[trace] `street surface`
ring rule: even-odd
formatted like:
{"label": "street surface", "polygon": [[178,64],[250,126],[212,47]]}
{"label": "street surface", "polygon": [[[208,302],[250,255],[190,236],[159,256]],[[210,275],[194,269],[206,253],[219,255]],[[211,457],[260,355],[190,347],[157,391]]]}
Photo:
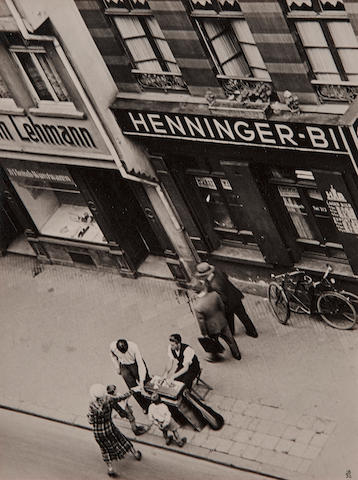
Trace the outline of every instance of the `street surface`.
{"label": "street surface", "polygon": [[[0,410],[0,480],[95,480],[108,478],[106,474],[106,466],[102,460],[99,449],[90,431],[77,428],[15,412]],[[263,480],[267,477],[237,470],[222,466],[169,451],[137,444],[143,455],[142,461],[138,462],[130,454],[116,466],[121,478],[132,480],[212,480],[216,479],[231,480]]]}

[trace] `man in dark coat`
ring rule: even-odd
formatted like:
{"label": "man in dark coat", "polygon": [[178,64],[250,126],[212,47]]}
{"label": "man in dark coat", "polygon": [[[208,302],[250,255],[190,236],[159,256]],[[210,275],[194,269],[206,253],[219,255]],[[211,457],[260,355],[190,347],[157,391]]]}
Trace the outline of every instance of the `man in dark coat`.
{"label": "man in dark coat", "polygon": [[197,265],[195,277],[201,280],[206,280],[208,283],[210,288],[218,293],[223,301],[225,306],[226,314],[230,330],[234,336],[235,332],[234,315],[236,315],[245,327],[246,334],[254,338],[259,337],[255,327],[247,313],[242,302],[244,296],[242,292],[230,282],[226,273],[213,266],[206,262],[202,262]]}
{"label": "man in dark coat", "polygon": [[197,293],[194,303],[194,310],[202,335],[207,336],[213,340],[217,346],[217,353],[212,353],[211,357],[208,358],[208,361],[218,361],[220,358],[218,354],[223,348],[219,341],[219,337],[223,339],[228,345],[232,355],[235,359],[240,360],[241,356],[238,346],[230,330],[225,313],[225,307],[223,301],[218,293],[214,290],[208,291],[209,285],[204,279],[194,288]]}

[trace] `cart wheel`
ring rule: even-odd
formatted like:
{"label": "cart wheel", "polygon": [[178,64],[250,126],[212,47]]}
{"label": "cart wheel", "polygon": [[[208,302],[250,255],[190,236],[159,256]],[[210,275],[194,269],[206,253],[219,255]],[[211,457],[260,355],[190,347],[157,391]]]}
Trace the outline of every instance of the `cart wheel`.
{"label": "cart wheel", "polygon": [[290,310],[288,300],[286,295],[283,289],[280,285],[275,282],[270,282],[268,290],[268,297],[273,310],[276,316],[281,324],[287,324],[288,319],[290,315]]}
{"label": "cart wheel", "polygon": [[329,325],[334,328],[345,330],[352,329],[356,322],[356,313],[355,309],[346,297],[336,292],[325,292],[320,295],[317,301],[317,308],[318,312],[324,321]]}

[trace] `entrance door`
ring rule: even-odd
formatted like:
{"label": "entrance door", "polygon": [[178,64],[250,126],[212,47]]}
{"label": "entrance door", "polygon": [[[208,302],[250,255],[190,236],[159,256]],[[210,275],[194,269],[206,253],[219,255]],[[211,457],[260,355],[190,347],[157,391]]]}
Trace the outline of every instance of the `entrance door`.
{"label": "entrance door", "polygon": [[0,252],[4,252],[14,239],[15,240],[23,231],[23,229],[16,219],[16,218],[11,208],[11,195],[6,185],[3,177],[0,170]]}

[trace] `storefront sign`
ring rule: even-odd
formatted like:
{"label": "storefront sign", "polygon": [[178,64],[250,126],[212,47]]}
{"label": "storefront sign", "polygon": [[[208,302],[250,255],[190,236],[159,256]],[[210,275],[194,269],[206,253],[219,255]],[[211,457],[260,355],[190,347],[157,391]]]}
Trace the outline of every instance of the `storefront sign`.
{"label": "storefront sign", "polygon": [[9,150],[15,150],[21,148],[23,151],[56,153],[54,151],[70,151],[74,153],[80,154],[84,151],[90,154],[107,153],[107,150],[102,139],[90,121],[81,119],[49,118],[43,118],[33,117],[29,115],[0,115],[0,149]]}
{"label": "storefront sign", "polygon": [[246,119],[217,117],[153,112],[120,111],[116,113],[124,133],[128,135],[146,136],[230,144],[251,145],[266,147],[331,152],[337,153],[341,152],[346,153],[345,142],[340,129],[336,126],[331,126],[301,123],[287,123]]}
{"label": "storefront sign", "polygon": [[217,190],[217,188],[215,184],[213,179],[210,177],[195,177],[196,182],[199,187],[213,190]]}
{"label": "storefront sign", "polygon": [[351,204],[349,203],[341,192],[339,192],[331,185],[330,191],[326,191],[327,200],[327,204],[337,229],[339,232],[355,234],[358,234],[358,220]]}

